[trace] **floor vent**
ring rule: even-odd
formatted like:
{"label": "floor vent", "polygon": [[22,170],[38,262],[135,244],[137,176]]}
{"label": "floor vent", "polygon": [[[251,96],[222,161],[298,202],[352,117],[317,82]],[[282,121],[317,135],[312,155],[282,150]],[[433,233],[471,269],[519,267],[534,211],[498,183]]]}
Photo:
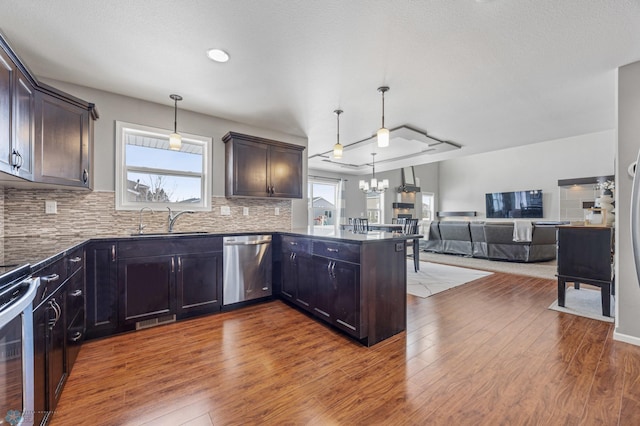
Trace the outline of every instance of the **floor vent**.
{"label": "floor vent", "polygon": [[136,330],[139,330],[153,327],[159,325],[175,322],[176,320],[176,314],[172,315],[168,315],[147,320],[136,322]]}

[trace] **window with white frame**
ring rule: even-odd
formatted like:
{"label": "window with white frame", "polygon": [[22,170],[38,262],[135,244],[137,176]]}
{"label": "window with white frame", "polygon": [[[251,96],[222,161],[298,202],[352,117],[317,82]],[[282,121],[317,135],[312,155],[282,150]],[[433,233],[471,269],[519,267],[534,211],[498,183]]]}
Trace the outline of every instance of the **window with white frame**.
{"label": "window with white frame", "polygon": [[169,135],[173,131],[117,121],[116,126],[116,210],[136,210],[146,207],[157,209],[175,208],[202,211],[209,211],[211,207],[211,191],[210,187],[211,163],[210,154],[211,138],[207,137],[181,133],[182,141],[180,150],[170,150],[169,145]]}
{"label": "window with white frame", "polygon": [[367,216],[369,223],[374,224],[382,224],[384,220],[384,193],[371,193],[366,195]]}
{"label": "window with white frame", "polygon": [[435,194],[428,192],[421,192],[421,219],[426,220],[435,220]]}

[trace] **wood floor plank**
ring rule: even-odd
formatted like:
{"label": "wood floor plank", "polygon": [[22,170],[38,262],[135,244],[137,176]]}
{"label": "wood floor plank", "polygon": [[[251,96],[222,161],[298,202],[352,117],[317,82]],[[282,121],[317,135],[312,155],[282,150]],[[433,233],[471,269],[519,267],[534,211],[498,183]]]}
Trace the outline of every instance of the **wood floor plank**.
{"label": "wood floor plank", "polygon": [[439,425],[640,424],[640,348],[612,340],[613,325],[546,309],[556,299],[556,281],[501,273],[496,273],[424,299],[407,295],[407,331],[369,348],[280,301],[276,301],[87,343],[82,348],[51,423],[55,426],[78,424],[105,425],[272,425],[293,424]]}

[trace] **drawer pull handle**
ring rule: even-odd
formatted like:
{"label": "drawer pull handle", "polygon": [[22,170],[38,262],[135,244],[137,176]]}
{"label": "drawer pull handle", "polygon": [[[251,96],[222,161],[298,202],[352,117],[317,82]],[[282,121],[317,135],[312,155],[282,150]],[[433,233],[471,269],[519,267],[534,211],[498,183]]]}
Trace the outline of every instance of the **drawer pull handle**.
{"label": "drawer pull handle", "polygon": [[82,290],[78,289],[74,291],[71,294],[72,297],[77,297],[82,296]]}
{"label": "drawer pull handle", "polygon": [[80,332],[76,332],[70,340],[74,342],[75,342],[79,341],[82,337],[82,333]]}
{"label": "drawer pull handle", "polygon": [[81,261],[82,259],[81,257],[77,256],[68,260],[70,261],[68,262],[73,263],[77,263]]}
{"label": "drawer pull handle", "polygon": [[296,242],[289,242],[290,245],[295,246],[299,244]]}
{"label": "drawer pull handle", "polygon": [[339,250],[335,248],[327,248],[327,251],[335,253],[338,253]]}
{"label": "drawer pull handle", "polygon": [[53,282],[59,280],[60,276],[57,274],[53,274],[49,275],[42,277],[41,278],[42,281],[48,283]]}
{"label": "drawer pull handle", "polygon": [[336,322],[354,331],[356,331],[356,327],[353,326],[339,319],[336,319]]}

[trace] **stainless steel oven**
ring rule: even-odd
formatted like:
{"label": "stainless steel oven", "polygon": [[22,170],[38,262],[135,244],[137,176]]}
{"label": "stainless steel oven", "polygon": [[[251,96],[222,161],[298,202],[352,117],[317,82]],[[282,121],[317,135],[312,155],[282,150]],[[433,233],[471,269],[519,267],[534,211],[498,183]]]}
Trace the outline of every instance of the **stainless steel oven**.
{"label": "stainless steel oven", "polygon": [[9,275],[0,282],[0,425],[33,425],[34,395],[34,357],[33,334],[33,302],[39,282],[39,278],[26,278],[22,276],[16,279],[16,275]]}

